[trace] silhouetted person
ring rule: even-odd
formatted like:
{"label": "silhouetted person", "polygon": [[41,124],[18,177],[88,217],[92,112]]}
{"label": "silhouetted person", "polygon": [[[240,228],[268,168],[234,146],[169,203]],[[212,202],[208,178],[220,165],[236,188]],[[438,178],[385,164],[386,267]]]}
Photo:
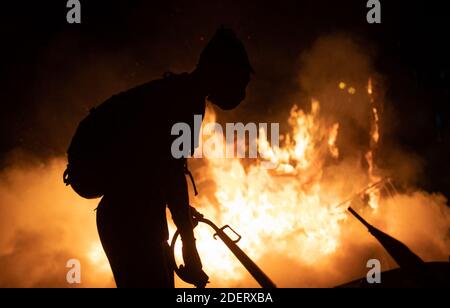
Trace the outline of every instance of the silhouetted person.
{"label": "silhouetted person", "polygon": [[174,159],[171,153],[172,141],[178,136],[171,136],[171,129],[174,124],[181,122],[189,124],[194,133],[194,115],[205,115],[205,98],[223,109],[229,110],[237,107],[244,98],[252,70],[244,47],[231,30],[221,28],[215,35],[202,52],[198,65],[193,72],[180,74],[165,74],[164,78],[147,83],[113,97],[96,109],[109,108],[113,111],[116,127],[108,132],[111,146],[103,153],[104,175],[104,195],[97,210],[97,225],[101,241],[111,266],[118,287],[173,287],[173,272],[168,263],[167,251],[168,230],[166,216],[166,206],[168,206],[173,220],[180,233],[183,246],[183,257],[186,270],[198,286],[206,284],[208,277],[203,271],[201,262],[196,247],[191,216],[189,208],[189,198],[185,172],[185,159]]}

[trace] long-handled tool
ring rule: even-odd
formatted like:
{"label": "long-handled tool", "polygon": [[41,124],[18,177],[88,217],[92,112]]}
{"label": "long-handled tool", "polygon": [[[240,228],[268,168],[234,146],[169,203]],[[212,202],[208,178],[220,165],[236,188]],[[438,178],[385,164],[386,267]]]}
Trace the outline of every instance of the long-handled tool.
{"label": "long-handled tool", "polygon": [[[421,267],[425,262],[409,249],[405,244],[389,235],[376,228],[369,223],[350,206],[347,209],[355,218],[367,228],[369,232],[385,249],[392,257],[401,268]],[[386,189],[390,194],[390,190],[396,190],[389,178],[385,178],[367,187],[363,190],[347,200],[341,203],[340,205],[346,204],[352,201],[356,198],[374,189]]]}
{"label": "long-handled tool", "polygon": [[[194,226],[201,222],[206,224],[213,228],[216,233],[213,235],[216,240],[218,236],[237,258],[252,276],[260,285],[263,288],[276,288],[276,285],[271,280],[250,258],[237,244],[240,240],[241,236],[228,225],[221,228],[206,218],[192,207],[191,208],[191,212],[193,216]],[[179,235],[177,230],[172,239],[170,247],[171,253],[171,262],[177,275],[183,280],[183,274],[179,267],[176,264],[174,254],[175,244]],[[230,230],[237,236],[236,240],[231,239],[225,232],[226,228]]]}

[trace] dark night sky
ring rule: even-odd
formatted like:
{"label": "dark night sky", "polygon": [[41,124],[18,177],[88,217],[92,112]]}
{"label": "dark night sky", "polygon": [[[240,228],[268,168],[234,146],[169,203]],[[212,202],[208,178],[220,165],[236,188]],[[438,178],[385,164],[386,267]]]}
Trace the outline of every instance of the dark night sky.
{"label": "dark night sky", "polygon": [[[82,1],[82,25],[70,25],[66,23],[66,1],[34,1],[2,4],[1,15],[1,70],[0,157],[3,165],[6,153],[18,147],[43,158],[64,153],[76,125],[88,108],[117,92],[157,77],[167,70],[180,71],[192,69],[206,39],[213,34],[218,25],[224,24],[234,29],[245,42],[257,74],[252,85],[254,92],[263,87],[270,89],[259,102],[268,110],[276,108],[277,98],[296,87],[293,83],[298,69],[296,65],[299,55],[320,35],[336,32],[345,32],[368,43],[374,52],[376,70],[386,78],[386,95],[402,116],[392,137],[397,143],[427,160],[424,185],[433,190],[449,192],[448,141],[450,63],[447,43],[450,21],[441,1],[382,1],[382,25],[369,25],[366,21],[366,1],[298,1],[257,1],[253,0],[229,1],[122,1]],[[249,104],[246,111],[250,113],[254,105]]]}

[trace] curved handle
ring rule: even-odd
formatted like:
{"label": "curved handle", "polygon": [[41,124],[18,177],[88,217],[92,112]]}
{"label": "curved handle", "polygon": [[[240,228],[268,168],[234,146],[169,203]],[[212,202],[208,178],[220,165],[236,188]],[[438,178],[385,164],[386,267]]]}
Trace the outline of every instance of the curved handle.
{"label": "curved handle", "polygon": [[[224,230],[229,229],[237,236],[237,238],[236,240],[232,240],[232,242],[236,244],[237,243],[242,239],[241,235],[239,234],[232,228],[228,225],[225,225],[225,226],[219,229],[221,231],[226,234]],[[217,231],[213,236],[216,241],[218,236],[219,237],[220,237],[220,233],[219,235]]]}

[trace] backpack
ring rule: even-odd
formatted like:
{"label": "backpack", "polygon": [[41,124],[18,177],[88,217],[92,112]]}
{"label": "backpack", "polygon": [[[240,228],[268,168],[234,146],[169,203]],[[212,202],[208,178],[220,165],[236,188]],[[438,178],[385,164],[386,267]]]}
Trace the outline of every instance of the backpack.
{"label": "backpack", "polygon": [[[165,73],[163,79],[153,81],[112,97],[97,107],[91,109],[89,113],[80,123],[72,139],[67,152],[68,164],[63,176],[64,183],[68,186],[70,185],[77,194],[86,199],[93,199],[102,197],[109,186],[115,183],[115,179],[120,178],[121,172],[126,166],[128,157],[124,157],[130,146],[135,146],[144,141],[139,139],[139,135],[129,135],[135,133],[135,123],[140,123],[142,119],[141,115],[145,113],[145,107],[148,103],[149,95],[159,101],[162,95],[165,97],[171,93],[171,89],[178,89],[176,82],[181,77],[171,73]],[[157,118],[147,122],[159,126],[148,131],[154,131],[158,134],[147,137],[156,143],[166,145],[160,135],[161,125],[165,125],[164,120],[161,124]],[[152,153],[146,153],[149,160]],[[136,152],[141,152],[141,149],[136,149]]]}
{"label": "backpack", "polygon": [[68,164],[63,176],[63,180],[67,187],[70,185],[77,194],[86,199],[93,199],[102,197],[105,192],[106,182],[108,178],[108,165],[114,152],[113,146],[115,137],[117,134],[116,116],[120,113],[120,101],[114,96],[98,107],[91,109],[89,113],[79,124],[69,146],[67,153]]}

